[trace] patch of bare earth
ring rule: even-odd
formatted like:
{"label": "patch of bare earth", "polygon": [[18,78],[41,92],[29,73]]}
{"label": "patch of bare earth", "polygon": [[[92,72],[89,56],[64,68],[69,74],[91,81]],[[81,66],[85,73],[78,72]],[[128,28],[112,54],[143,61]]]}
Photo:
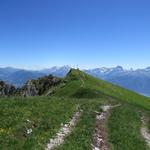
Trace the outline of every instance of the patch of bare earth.
{"label": "patch of bare earth", "polygon": [[147,128],[146,125],[147,125],[149,120],[148,117],[147,117],[143,115],[141,118],[142,124],[141,130],[141,134],[145,140],[147,144],[149,147],[150,149],[150,133]]}
{"label": "patch of bare earth", "polygon": [[47,143],[47,148],[46,146],[45,150],[51,150],[58,146],[59,146],[64,143],[65,137],[69,135],[72,131],[73,129],[76,125],[78,121],[81,114],[81,111],[83,110],[77,110],[79,111],[75,112],[72,118],[68,123],[63,125],[62,123],[61,127],[62,126],[58,132],[57,133],[55,137],[50,139],[48,145]]}
{"label": "patch of bare earth", "polygon": [[120,104],[118,105],[113,106],[107,105],[101,107],[103,111],[104,112],[96,112],[97,116],[96,114],[96,125],[95,132],[93,137],[92,150],[108,150],[110,149],[108,144],[107,141],[107,134],[105,125],[108,117],[109,115],[109,111],[111,108],[120,106]]}

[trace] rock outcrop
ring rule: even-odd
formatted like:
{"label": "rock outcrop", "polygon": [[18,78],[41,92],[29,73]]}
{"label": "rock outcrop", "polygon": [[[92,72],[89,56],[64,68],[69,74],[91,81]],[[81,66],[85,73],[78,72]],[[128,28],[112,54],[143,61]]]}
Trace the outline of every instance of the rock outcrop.
{"label": "rock outcrop", "polygon": [[15,94],[16,90],[16,88],[12,85],[7,84],[3,81],[0,81],[0,97],[7,97]]}
{"label": "rock outcrop", "polygon": [[25,97],[32,96],[36,96],[45,94],[47,91],[58,85],[61,81],[61,79],[56,77],[54,77],[51,75],[47,76],[46,76],[42,78],[40,78],[36,80],[29,80],[25,85],[25,86],[20,89],[20,94]]}

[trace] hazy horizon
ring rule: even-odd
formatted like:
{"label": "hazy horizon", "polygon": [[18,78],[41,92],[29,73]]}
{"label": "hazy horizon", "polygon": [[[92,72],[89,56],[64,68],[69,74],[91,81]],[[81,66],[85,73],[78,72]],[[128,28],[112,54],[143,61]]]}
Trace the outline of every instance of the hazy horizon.
{"label": "hazy horizon", "polygon": [[0,66],[0,68],[13,68],[18,69],[29,70],[33,71],[31,70],[35,71],[47,69],[49,69],[55,67],[59,67],[57,68],[63,67],[78,68],[82,70],[83,69],[89,69],[104,68],[115,68],[120,66],[121,67],[126,70],[131,70],[131,69],[135,70],[140,69],[145,69],[149,67],[150,67],[150,66],[148,66],[141,68],[137,67],[139,68],[132,68],[134,67],[129,68],[125,68],[125,67],[120,65],[114,66],[103,66],[91,67],[87,68],[89,67],[81,67],[77,65],[61,65],[57,66],[55,65],[53,66],[46,67],[36,68],[24,68],[20,66],[21,67],[13,66]]}

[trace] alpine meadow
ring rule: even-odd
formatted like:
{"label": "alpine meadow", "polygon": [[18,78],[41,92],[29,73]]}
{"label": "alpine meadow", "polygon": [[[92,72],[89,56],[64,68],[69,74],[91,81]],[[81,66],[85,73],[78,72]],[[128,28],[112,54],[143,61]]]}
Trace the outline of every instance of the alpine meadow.
{"label": "alpine meadow", "polygon": [[150,0],[0,0],[0,150],[150,150]]}

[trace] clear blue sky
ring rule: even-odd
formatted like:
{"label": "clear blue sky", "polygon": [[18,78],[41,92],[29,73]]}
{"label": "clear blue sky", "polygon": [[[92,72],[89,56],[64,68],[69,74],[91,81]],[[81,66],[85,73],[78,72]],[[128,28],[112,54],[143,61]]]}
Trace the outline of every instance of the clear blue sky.
{"label": "clear blue sky", "polygon": [[126,68],[142,68],[150,65],[150,0],[1,0],[0,3],[0,67],[9,66],[33,69],[45,68],[57,65],[74,65],[78,64],[80,67],[88,68],[105,66],[108,67],[119,65],[121,65]]}

